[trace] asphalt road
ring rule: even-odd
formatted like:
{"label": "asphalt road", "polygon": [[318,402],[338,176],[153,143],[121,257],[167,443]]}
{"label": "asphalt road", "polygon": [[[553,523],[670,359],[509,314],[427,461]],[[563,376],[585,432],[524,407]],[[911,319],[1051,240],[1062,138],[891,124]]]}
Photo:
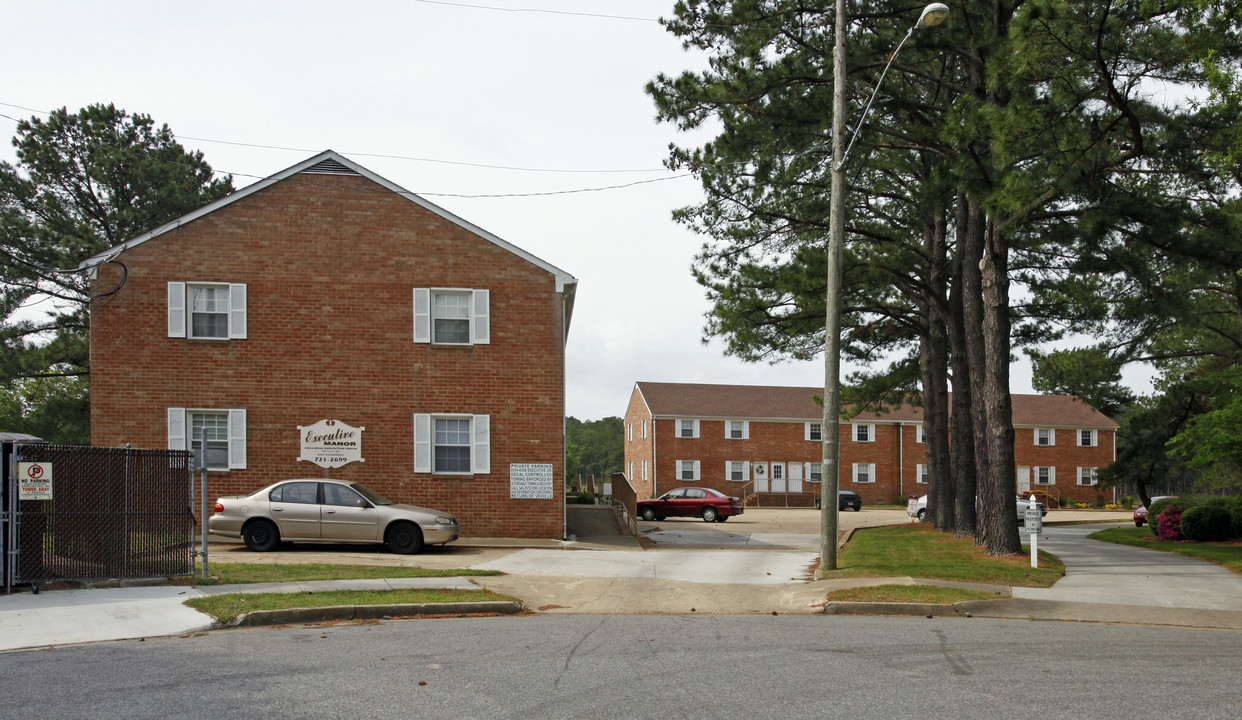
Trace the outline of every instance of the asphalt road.
{"label": "asphalt road", "polygon": [[993,718],[1013,716],[1071,720],[1135,717],[1220,719],[1237,717],[1236,669],[1242,665],[1242,632],[1174,628],[974,619],[827,617],[663,617],[532,617],[392,621],[376,624],[222,631],[193,636],[103,643],[0,655],[0,676],[7,678],[0,700],[0,718],[403,718],[786,718]]}

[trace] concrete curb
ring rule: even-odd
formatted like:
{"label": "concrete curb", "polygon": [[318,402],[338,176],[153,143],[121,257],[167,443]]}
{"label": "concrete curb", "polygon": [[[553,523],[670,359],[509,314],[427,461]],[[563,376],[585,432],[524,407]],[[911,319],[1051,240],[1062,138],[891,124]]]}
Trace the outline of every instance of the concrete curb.
{"label": "concrete curb", "polygon": [[398,604],[378,605],[354,605],[257,611],[243,614],[221,627],[252,627],[291,624],[300,624],[342,620],[382,619],[387,618],[427,615],[490,614],[517,614],[525,611],[521,603],[509,601],[487,601],[481,602]]}
{"label": "concrete curb", "polygon": [[826,604],[823,613],[831,615],[890,615],[905,616],[950,617],[960,616],[954,605],[930,603],[902,603],[833,601]]}
{"label": "concrete curb", "polygon": [[962,601],[954,604],[862,602],[829,602],[823,609],[825,615],[871,615],[1015,619],[1156,625],[1213,629],[1229,629],[1242,630],[1242,612],[1234,611],[1068,602],[1011,598]]}

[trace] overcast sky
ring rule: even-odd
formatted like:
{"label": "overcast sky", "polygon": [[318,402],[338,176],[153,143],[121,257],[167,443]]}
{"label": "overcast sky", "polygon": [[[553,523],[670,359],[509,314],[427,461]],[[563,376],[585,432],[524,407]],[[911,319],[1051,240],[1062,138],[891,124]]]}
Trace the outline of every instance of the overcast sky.
{"label": "overcast sky", "polygon": [[[635,381],[655,381],[819,386],[823,383],[823,361],[756,366],[725,356],[721,342],[701,343],[707,301],[689,271],[702,240],[670,220],[671,211],[701,198],[697,181],[662,169],[669,142],[689,143],[670,126],[657,124],[644,85],[658,74],[702,67],[705,59],[685,51],[655,20],[669,14],[674,0],[520,0],[293,2],[215,0],[211,2],[5,2],[0,114],[20,119],[55,108],[110,102],[167,124],[187,148],[202,150],[207,161],[241,187],[330,148],[579,278],[579,287],[567,351],[567,413],[584,420],[623,414]],[[1029,371],[1023,363],[1013,369],[1013,392],[1030,392]],[[11,139],[16,123],[0,117],[0,134]],[[13,148],[5,141],[0,158],[14,162]]]}

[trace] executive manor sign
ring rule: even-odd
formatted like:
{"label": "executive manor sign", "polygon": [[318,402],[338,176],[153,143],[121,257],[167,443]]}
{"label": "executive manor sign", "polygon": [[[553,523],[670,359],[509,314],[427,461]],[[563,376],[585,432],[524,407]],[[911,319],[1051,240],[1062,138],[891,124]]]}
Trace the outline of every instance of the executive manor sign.
{"label": "executive manor sign", "polygon": [[309,426],[297,426],[300,435],[301,453],[297,461],[308,461],[325,468],[338,468],[352,462],[364,462],[361,453],[361,435],[366,427],[353,427],[336,420],[326,419]]}

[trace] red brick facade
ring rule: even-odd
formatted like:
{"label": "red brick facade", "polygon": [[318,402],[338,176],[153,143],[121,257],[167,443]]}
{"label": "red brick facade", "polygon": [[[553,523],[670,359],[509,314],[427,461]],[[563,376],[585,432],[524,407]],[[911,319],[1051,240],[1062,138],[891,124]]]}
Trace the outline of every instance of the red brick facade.
{"label": "red brick facade", "polygon": [[[416,197],[329,151],[128,243],[115,257],[129,273],[118,293],[94,304],[91,320],[91,431],[96,446],[184,447],[181,410],[228,411],[229,465],[245,465],[210,473],[209,491],[213,496],[243,494],[284,478],[328,476],[362,482],[393,500],[435,508],[456,515],[466,536],[564,537],[564,344],[576,281],[572,277]],[[244,337],[228,339],[172,337],[179,284],[222,283],[242,306]],[[471,468],[453,474],[416,467],[416,416],[459,418],[469,430]],[[361,461],[330,469],[298,459],[302,443],[298,429],[328,418],[362,428]],[[429,297],[454,294],[470,305],[471,340],[464,343],[415,342],[419,288]],[[512,499],[510,463],[552,466],[551,498]],[[96,283],[98,288],[120,279],[114,265],[102,265]],[[448,453],[432,439],[426,453]]]}
{"label": "red brick facade", "polygon": [[[758,505],[812,506],[821,489],[813,477],[822,465],[822,442],[814,433],[822,424],[822,411],[814,399],[823,389],[675,384],[637,382],[625,416],[625,470],[641,499],[684,485],[708,486]],[[1014,396],[1015,444],[1019,489],[1030,489],[1056,498],[1100,504],[1111,500],[1111,495],[1091,484],[1088,469],[1104,468],[1114,460],[1116,424],[1084,403],[1069,396],[1018,395]],[[863,413],[840,425],[840,487],[858,493],[865,504],[903,503],[907,496],[927,493],[920,471],[926,460],[926,447],[921,441],[922,409],[905,407],[882,415]],[[1038,429],[1042,440],[1053,445],[1035,445]],[[1081,440],[1096,443],[1082,447]]]}

